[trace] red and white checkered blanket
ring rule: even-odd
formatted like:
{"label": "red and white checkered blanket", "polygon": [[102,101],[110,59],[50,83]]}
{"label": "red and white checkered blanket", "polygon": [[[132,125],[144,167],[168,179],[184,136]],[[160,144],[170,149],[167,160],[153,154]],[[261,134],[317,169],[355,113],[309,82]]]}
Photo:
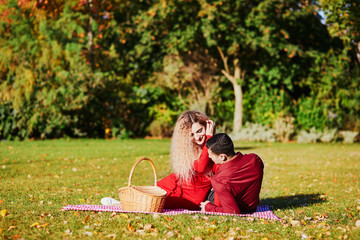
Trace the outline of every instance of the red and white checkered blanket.
{"label": "red and white checkered blanket", "polygon": [[[218,215],[227,216],[250,217],[254,217],[263,219],[274,220],[280,220],[280,218],[275,215],[269,208],[269,206],[265,205],[263,206],[258,206],[256,211],[252,213],[247,213],[235,214],[215,212],[205,212],[183,209],[165,209],[160,213],[156,213],[160,215],[169,215],[190,214],[197,214]],[[155,214],[154,212],[132,211],[128,211],[122,210],[120,206],[115,206],[93,205],[68,205],[62,208],[64,210],[90,211],[103,212],[111,212],[132,213],[136,213]]]}

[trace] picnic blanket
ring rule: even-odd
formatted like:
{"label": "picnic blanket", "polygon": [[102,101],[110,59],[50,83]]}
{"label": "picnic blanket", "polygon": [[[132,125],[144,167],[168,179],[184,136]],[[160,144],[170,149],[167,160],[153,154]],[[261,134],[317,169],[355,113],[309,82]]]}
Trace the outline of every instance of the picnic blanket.
{"label": "picnic blanket", "polygon": [[130,211],[122,210],[120,206],[115,206],[93,205],[68,205],[62,208],[64,210],[87,211],[104,212],[109,212],[132,213],[140,213],[151,214],[168,215],[191,214],[200,214],[215,215],[228,216],[247,217],[251,217],[272,220],[280,220],[280,218],[275,215],[270,209],[268,205],[258,206],[256,211],[252,213],[230,214],[232,213],[209,212],[196,211],[192,210],[182,209],[163,209],[163,212],[159,213],[152,212],[134,211]]}

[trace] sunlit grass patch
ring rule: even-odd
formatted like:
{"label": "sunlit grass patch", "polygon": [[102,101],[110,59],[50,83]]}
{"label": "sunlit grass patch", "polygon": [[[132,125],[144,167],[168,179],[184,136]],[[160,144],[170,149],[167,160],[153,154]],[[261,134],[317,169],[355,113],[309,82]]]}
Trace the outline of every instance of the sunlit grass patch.
{"label": "sunlit grass patch", "polygon": [[[137,159],[141,157],[149,157],[156,166],[158,180],[170,174],[169,156],[170,140],[54,140],[48,141],[0,142],[0,183],[1,187],[0,200],[0,235],[4,238],[46,239],[73,238],[101,238],[144,238],[225,239],[229,238],[270,239],[318,238],[325,239],[357,239],[360,234],[360,189],[359,184],[360,168],[360,145],[326,144],[235,143],[237,150],[246,153],[255,152],[264,160],[265,171],[261,196],[261,204],[270,206],[274,212],[282,220],[274,222],[262,219],[196,215],[162,216],[157,215],[67,211],[60,210],[65,205],[90,204],[99,205],[101,198],[108,196],[118,198],[117,188],[127,186],[130,170]],[[143,161],[135,170],[132,181],[133,185],[153,185],[154,176],[150,165]]]}

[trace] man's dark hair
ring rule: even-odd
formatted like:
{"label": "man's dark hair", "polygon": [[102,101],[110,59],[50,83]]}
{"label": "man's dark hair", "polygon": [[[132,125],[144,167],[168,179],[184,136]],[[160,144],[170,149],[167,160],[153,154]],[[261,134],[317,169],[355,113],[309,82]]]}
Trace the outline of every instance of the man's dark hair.
{"label": "man's dark hair", "polygon": [[223,133],[218,133],[220,134],[216,134],[209,139],[208,140],[206,144],[206,147],[216,154],[216,155],[225,154],[230,157],[235,155],[233,142],[229,136],[227,134]]}

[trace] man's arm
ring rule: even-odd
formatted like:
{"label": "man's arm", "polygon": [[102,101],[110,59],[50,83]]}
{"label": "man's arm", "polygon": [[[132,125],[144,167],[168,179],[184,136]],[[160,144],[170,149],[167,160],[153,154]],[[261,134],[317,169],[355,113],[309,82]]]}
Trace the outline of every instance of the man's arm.
{"label": "man's arm", "polygon": [[221,206],[217,206],[211,203],[207,203],[205,206],[205,210],[211,212],[219,212],[232,213],[239,214],[240,210],[236,201],[235,197],[232,193],[229,186],[227,184],[221,183],[213,179],[212,184],[214,190],[218,197],[221,204]]}

